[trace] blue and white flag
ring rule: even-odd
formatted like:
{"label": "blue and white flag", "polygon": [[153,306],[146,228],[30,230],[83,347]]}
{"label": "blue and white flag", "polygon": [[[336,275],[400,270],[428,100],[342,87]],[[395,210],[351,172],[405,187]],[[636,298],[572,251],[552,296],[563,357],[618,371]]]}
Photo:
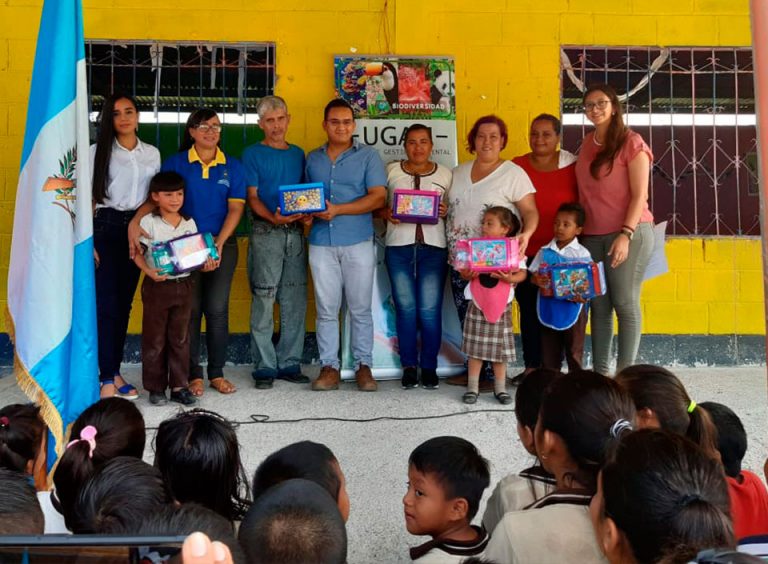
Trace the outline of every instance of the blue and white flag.
{"label": "blue and white flag", "polygon": [[41,413],[50,430],[48,454],[49,469],[63,450],[67,428],[82,411],[98,399],[98,376],[92,215],[85,57],[81,1],[77,0],[44,0],[33,71],[16,201],[8,283],[9,331],[15,340],[15,373],[20,386],[29,397],[41,406]]}

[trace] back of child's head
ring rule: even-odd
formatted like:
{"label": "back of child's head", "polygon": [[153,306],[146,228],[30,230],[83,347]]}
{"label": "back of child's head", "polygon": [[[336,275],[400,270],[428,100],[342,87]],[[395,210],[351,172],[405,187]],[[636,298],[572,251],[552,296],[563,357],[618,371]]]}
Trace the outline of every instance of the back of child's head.
{"label": "back of child's head", "polygon": [[714,547],[734,547],[734,540],[730,517],[728,489],[720,465],[694,443],[675,433],[657,429],[644,429],[623,435],[611,453],[601,475],[602,499],[601,518],[610,518],[625,537],[637,562],[689,562],[701,550]]}
{"label": "back of child's head", "polygon": [[255,501],[243,520],[239,530],[239,540],[250,564],[270,564],[279,562],[283,564],[345,564],[347,555],[347,537],[344,523],[334,499],[317,483],[300,479],[292,479],[280,483],[266,491]]}
{"label": "back of child's head", "polygon": [[691,399],[682,383],[673,373],[663,367],[651,365],[635,365],[623,369],[616,377],[616,381],[630,393],[639,414],[638,421],[642,427],[645,410],[650,410],[656,418],[661,428],[685,436],[697,444],[711,456],[717,457],[717,437],[716,430],[707,412],[697,407],[696,403]]}
{"label": "back of child's head", "polygon": [[535,449],[534,433],[542,400],[549,386],[561,373],[552,369],[540,368],[532,371],[524,376],[517,388],[515,395],[515,413],[517,421],[517,433],[525,449],[531,454],[536,454]]}
{"label": "back of child's head", "polygon": [[595,492],[598,471],[604,462],[608,446],[624,432],[632,428],[635,418],[635,408],[629,395],[610,378],[592,371],[583,370],[570,373],[553,381],[543,399],[539,415],[539,425],[542,430],[553,432],[561,438],[577,468],[571,477],[588,490]]}
{"label": "back of child's head", "polygon": [[734,478],[740,475],[742,468],[742,461],[747,451],[748,441],[745,429],[738,415],[725,405],[714,402],[705,402],[698,405],[709,414],[717,433],[717,447],[726,475]]}
{"label": "back of child's head", "polygon": [[312,481],[323,487],[334,499],[338,500],[341,484],[340,478],[336,468],[338,462],[331,450],[323,444],[306,441],[301,441],[282,448],[268,456],[258,467],[254,476],[252,493],[254,501],[271,487],[283,481],[290,479],[304,479]]}
{"label": "back of child's head", "polygon": [[67,521],[71,520],[74,503],[83,485],[104,463],[118,456],[127,456],[142,459],[146,438],[145,423],[140,411],[134,403],[125,399],[114,397],[102,399],[90,406],[76,419],[71,428],[70,439],[54,473],[55,494],[52,498],[57,508],[64,516]]}
{"label": "back of child's head", "polygon": [[180,503],[196,502],[217,512],[230,521],[240,520],[249,506],[250,489],[241,460],[236,431],[228,421],[216,413],[200,409],[193,409],[179,414],[162,422],[158,429],[155,440],[155,466],[159,468],[174,499]]}
{"label": "back of child's head", "polygon": [[187,536],[195,532],[201,532],[208,536],[211,541],[219,541],[226,545],[230,550],[235,564],[247,562],[235,535],[232,523],[217,513],[201,505],[194,503],[178,505],[169,504],[146,516],[140,523],[127,526],[117,526],[111,534],[120,535],[158,537],[167,536]]}
{"label": "back of child's head", "polygon": [[502,206],[487,206],[484,211],[484,215],[490,214],[497,218],[502,226],[508,229],[507,237],[511,237],[517,235],[521,228],[521,224],[519,219],[509,208]]}
{"label": "back of child's head", "polygon": [[183,177],[176,172],[170,171],[166,171],[164,172],[160,172],[153,176],[149,184],[149,191],[153,193],[168,192],[174,192],[185,189],[185,182]]}
{"label": "back of child's head", "polygon": [[67,528],[74,533],[111,534],[120,530],[130,530],[139,526],[143,519],[172,502],[159,470],[137,458],[129,457],[116,457],[103,465],[82,487],[77,498],[71,521],[67,521]]}
{"label": "back of child's head", "polygon": [[13,404],[0,408],[0,468],[6,468],[16,471],[29,473],[31,464],[37,457],[39,453],[45,428],[45,424],[40,417],[40,408],[33,404]]}
{"label": "back of child's head", "polygon": [[0,535],[38,535],[44,533],[44,517],[34,488],[25,474],[5,468],[0,468]]}
{"label": "back of child's head", "polygon": [[575,222],[578,227],[583,227],[586,219],[586,213],[582,205],[577,202],[567,202],[562,204],[561,204],[557,210],[557,214],[565,213],[572,214]]}
{"label": "back of child's head", "polygon": [[490,485],[490,475],[488,461],[482,457],[475,445],[464,439],[452,436],[442,436],[429,439],[414,449],[409,458],[409,465],[422,474],[431,474],[442,486],[446,500],[464,498],[467,502],[467,522],[471,522],[478,510],[483,491]]}

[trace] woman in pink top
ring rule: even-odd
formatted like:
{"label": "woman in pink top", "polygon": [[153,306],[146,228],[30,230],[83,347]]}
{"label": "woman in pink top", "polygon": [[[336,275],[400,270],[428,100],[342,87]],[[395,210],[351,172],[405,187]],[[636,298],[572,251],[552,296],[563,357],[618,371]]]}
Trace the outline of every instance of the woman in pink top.
{"label": "woman in pink top", "polygon": [[652,153],[640,135],[630,130],[624,125],[621,106],[614,88],[606,84],[591,85],[584,94],[584,111],[596,129],[587,135],[583,141],[576,166],[579,200],[586,212],[586,220],[580,241],[590,252],[594,260],[604,262],[607,288],[606,294],[592,300],[591,333],[594,371],[608,375],[613,335],[613,311],[618,319],[618,350],[617,371],[634,364],[639,347],[641,331],[640,291],[645,271],[654,247],[653,217],[648,207],[648,185]]}

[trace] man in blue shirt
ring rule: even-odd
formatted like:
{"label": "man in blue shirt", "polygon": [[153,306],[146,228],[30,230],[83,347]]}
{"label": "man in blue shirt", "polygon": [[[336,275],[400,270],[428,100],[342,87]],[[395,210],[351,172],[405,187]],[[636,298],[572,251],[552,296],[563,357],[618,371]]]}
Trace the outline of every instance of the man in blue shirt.
{"label": "man in blue shirt", "polygon": [[[257,389],[271,389],[275,378],[295,383],[308,383],[309,379],[301,373],[300,364],[304,346],[307,290],[306,242],[303,232],[304,222],[312,219],[300,214],[283,216],[279,207],[279,187],[301,183],[303,179],[305,162],[303,149],[286,142],[286,134],[290,119],[285,101],[278,96],[265,96],[258,105],[259,124],[266,136],[263,141],[246,149],[242,156],[248,188],[248,201],[252,222],[247,268],[252,295],[250,324],[252,357],[254,365],[253,377]],[[273,317],[275,298],[280,306],[280,337],[276,348],[272,341],[274,322]]]}
{"label": "man in blue shirt", "polygon": [[323,126],[329,141],[307,155],[306,175],[308,182],[323,182],[326,191],[327,211],[315,213],[309,240],[309,263],[312,270],[317,315],[316,324],[317,341],[322,368],[319,376],[312,384],[312,390],[337,390],[340,381],[339,362],[339,313],[343,296],[346,300],[351,320],[351,346],[358,388],[363,391],[375,391],[378,386],[371,373],[373,341],[373,324],[371,306],[375,261],[373,234],[372,211],[384,206],[386,199],[386,173],[382,162],[375,149],[353,142],[355,123],[352,108],[342,99],[334,99],[325,106]]}

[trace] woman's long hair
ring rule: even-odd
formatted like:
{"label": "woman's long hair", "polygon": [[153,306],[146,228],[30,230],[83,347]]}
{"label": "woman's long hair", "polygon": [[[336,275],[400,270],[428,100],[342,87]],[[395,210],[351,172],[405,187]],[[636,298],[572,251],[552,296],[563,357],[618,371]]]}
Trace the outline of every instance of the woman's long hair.
{"label": "woman's long hair", "polygon": [[612,170],[613,162],[616,156],[621,149],[626,139],[628,131],[624,123],[622,107],[615,89],[611,86],[607,84],[593,84],[588,87],[583,96],[584,103],[589,94],[599,91],[606,95],[610,100],[613,113],[605,137],[602,142],[602,148],[597,154],[590,165],[590,170],[591,174],[594,179],[599,179],[599,172],[603,165],[608,165],[608,174]]}
{"label": "woman's long hair", "polygon": [[115,136],[113,115],[115,103],[121,99],[127,99],[138,113],[138,108],[134,97],[121,93],[113,93],[105,99],[98,120],[98,130],[92,180],[93,184],[92,193],[93,200],[97,203],[102,204],[107,195],[110,159]]}
{"label": "woman's long hair", "polygon": [[201,108],[192,112],[187,120],[182,141],[180,145],[179,152],[188,151],[194,144],[194,140],[188,130],[195,128],[202,123],[217,116],[217,114],[214,110],[207,108]]}

